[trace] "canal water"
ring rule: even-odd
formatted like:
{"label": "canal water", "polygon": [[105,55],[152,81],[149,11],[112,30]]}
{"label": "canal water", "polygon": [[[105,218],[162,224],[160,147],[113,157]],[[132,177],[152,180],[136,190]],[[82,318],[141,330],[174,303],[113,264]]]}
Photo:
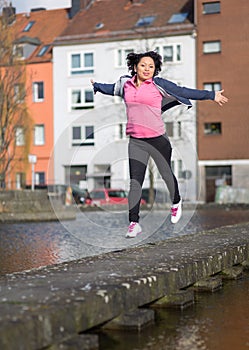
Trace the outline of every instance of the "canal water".
{"label": "canal water", "polygon": [[135,331],[106,331],[100,334],[100,350],[203,350],[249,350],[249,274],[245,274],[242,279],[235,281],[229,281],[225,282],[222,289],[214,293],[206,293],[196,294],[195,303],[191,306],[182,310],[167,309],[156,311],[155,323],[146,327],[139,332]]}
{"label": "canal water", "polygon": [[13,224],[8,224],[0,223],[0,276],[9,273],[18,272],[26,270],[96,255],[125,248],[175,237],[182,235],[187,235],[210,229],[233,224],[245,222],[249,222],[249,209],[223,208],[220,209],[214,208],[195,210],[184,210],[183,217],[178,224],[174,225],[170,224],[170,217],[164,214],[169,212],[164,210],[148,211],[141,212],[141,223],[143,230],[143,234],[133,240],[128,240],[124,237],[127,229],[127,211],[114,212],[110,211],[96,212],[78,212],[76,220],[72,220],[60,222],[17,223]]}

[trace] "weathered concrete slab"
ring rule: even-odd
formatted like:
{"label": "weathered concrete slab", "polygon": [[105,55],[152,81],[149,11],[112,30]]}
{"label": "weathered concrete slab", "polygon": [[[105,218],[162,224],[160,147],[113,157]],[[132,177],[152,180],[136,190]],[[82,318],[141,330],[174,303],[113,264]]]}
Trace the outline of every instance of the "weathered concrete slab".
{"label": "weathered concrete slab", "polygon": [[194,294],[193,290],[188,289],[190,290],[182,290],[166,296],[158,300],[154,303],[149,306],[152,308],[178,308],[182,309],[194,303]]}
{"label": "weathered concrete slab", "polygon": [[243,270],[243,266],[236,266],[232,267],[229,267],[224,269],[221,273],[222,278],[225,279],[237,279],[242,278]]}
{"label": "weathered concrete slab", "polygon": [[222,278],[218,276],[214,276],[216,277],[209,277],[205,279],[198,281],[195,284],[194,282],[193,289],[197,292],[213,292],[217,291],[222,288]]}
{"label": "weathered concrete slab", "polygon": [[139,331],[143,328],[149,324],[153,323],[155,319],[155,315],[153,310],[145,309],[136,309],[129,312],[126,312],[117,317],[106,324],[102,327],[105,330],[122,330],[133,329]]}
{"label": "weathered concrete slab", "polygon": [[58,265],[0,277],[0,350],[26,350],[41,349],[73,339],[79,334],[113,319],[124,313],[153,302],[165,296],[192,285],[196,282],[219,273],[227,268],[249,261],[249,223],[233,226],[229,226],[197,234],[173,238],[153,244],[149,244],[138,247],[87,258]]}
{"label": "weathered concrete slab", "polygon": [[99,346],[98,336],[96,335],[80,334],[59,344],[55,344],[48,348],[47,350],[96,350],[100,347]]}

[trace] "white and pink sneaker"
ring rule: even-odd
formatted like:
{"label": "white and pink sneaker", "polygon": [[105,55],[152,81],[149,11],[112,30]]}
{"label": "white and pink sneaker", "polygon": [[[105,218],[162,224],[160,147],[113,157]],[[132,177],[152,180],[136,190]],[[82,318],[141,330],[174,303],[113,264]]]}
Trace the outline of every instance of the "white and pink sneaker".
{"label": "white and pink sneaker", "polygon": [[171,222],[174,224],[176,224],[180,219],[182,215],[182,198],[179,202],[179,203],[172,205],[171,210]]}
{"label": "white and pink sneaker", "polygon": [[131,222],[128,228],[128,230],[126,234],[126,238],[134,238],[138,235],[142,233],[142,229],[140,225],[138,224],[140,223],[135,222]]}

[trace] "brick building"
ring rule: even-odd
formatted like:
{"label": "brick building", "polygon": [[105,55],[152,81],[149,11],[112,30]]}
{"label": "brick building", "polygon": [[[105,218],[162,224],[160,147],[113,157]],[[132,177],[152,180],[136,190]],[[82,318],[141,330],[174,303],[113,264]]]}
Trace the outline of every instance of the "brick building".
{"label": "brick building", "polygon": [[235,188],[249,188],[249,137],[248,81],[249,33],[249,8],[247,0],[238,0],[235,5],[234,0],[207,1],[195,0],[195,16],[197,40],[197,88],[224,89],[224,93],[229,99],[229,103],[218,109],[217,105],[206,102],[198,103],[197,123],[198,145],[198,152],[200,172],[201,195],[200,199],[208,202],[214,200],[217,185],[226,184],[231,185]]}

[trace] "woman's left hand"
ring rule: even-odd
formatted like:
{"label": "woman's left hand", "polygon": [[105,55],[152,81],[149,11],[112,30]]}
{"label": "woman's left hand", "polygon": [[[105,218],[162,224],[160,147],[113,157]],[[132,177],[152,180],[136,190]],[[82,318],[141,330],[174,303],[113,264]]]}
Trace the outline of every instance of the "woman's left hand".
{"label": "woman's left hand", "polygon": [[222,95],[224,91],[225,90],[219,90],[221,91],[216,91],[215,93],[215,97],[214,101],[220,105],[220,106],[224,106],[222,105],[228,102],[228,98]]}

